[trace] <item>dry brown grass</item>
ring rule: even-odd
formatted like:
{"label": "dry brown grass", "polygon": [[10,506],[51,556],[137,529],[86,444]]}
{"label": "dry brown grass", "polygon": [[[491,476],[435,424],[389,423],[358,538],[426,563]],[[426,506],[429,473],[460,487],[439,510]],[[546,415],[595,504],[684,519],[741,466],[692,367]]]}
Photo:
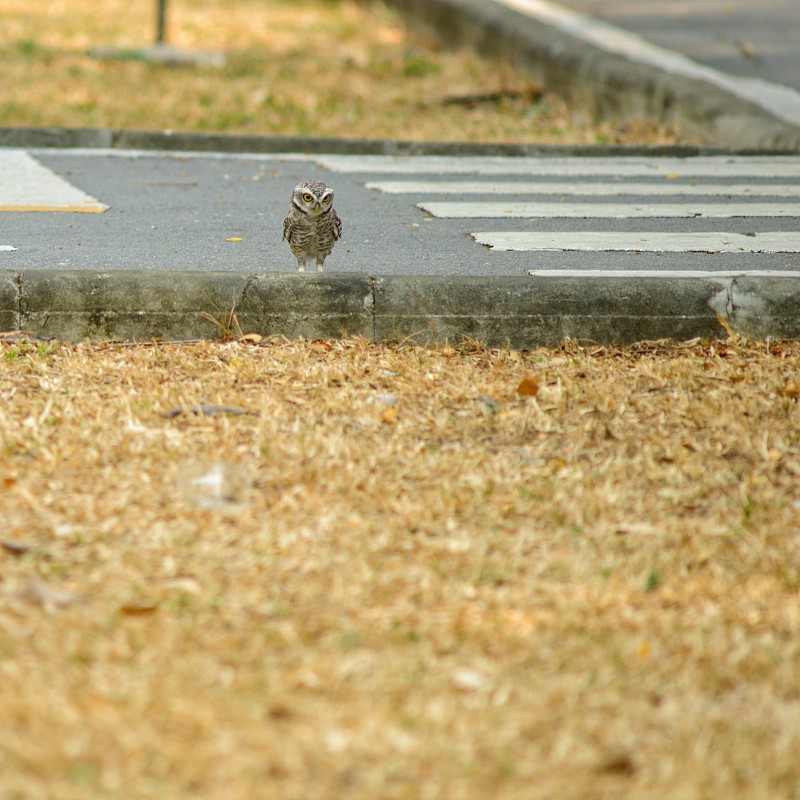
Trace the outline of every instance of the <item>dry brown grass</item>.
{"label": "dry brown grass", "polygon": [[[432,350],[353,341],[111,346],[5,342],[0,363],[0,708],[0,795],[4,798],[486,798],[790,798],[800,794],[800,539],[796,536],[800,503],[800,344],[729,341],[619,348],[577,347],[517,353],[470,346]],[[219,511],[193,507],[179,489],[186,465],[201,460],[235,464],[243,477],[236,503]],[[206,402],[256,413],[205,417],[189,411]],[[516,391],[525,376],[535,398]]]}
{"label": "dry brown grass", "polygon": [[[596,125],[583,113],[581,104],[545,91],[504,63],[477,58],[468,52],[443,52],[435,42],[407,29],[399,16],[379,3],[321,0],[234,0],[175,0],[169,3],[168,42],[183,49],[223,52],[229,60],[226,68],[177,68],[135,61],[98,60],[86,56],[91,47],[141,48],[153,42],[155,1],[104,0],[100,3],[79,3],[72,0],[0,0],[0,57],[4,66],[0,87],[0,125],[42,125],[189,130],[344,137],[575,143],[615,142],[668,143],[677,140],[673,132],[638,121]],[[454,97],[499,95],[469,104],[450,102]]]}

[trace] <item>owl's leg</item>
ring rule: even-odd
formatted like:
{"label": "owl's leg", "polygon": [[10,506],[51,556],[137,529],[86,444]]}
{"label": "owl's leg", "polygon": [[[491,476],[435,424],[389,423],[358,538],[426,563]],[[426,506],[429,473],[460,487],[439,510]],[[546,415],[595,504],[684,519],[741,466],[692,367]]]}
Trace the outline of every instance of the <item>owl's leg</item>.
{"label": "owl's leg", "polygon": [[298,268],[298,272],[306,272],[306,256],[302,255],[297,256]]}
{"label": "owl's leg", "polygon": [[325,256],[320,257],[318,256],[316,260],[316,271],[318,272],[322,272],[323,270],[323,263],[324,265]]}

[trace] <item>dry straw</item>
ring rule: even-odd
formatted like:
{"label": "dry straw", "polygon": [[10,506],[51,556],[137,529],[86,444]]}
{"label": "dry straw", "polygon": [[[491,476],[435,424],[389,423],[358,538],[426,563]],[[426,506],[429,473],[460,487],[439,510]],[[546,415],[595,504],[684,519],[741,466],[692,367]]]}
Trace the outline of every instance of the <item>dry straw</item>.
{"label": "dry straw", "polygon": [[[597,798],[791,797],[800,793],[800,539],[800,430],[797,343],[697,342],[617,348],[574,345],[528,352],[461,347],[378,346],[363,341],[71,346],[9,338],[0,348],[0,708],[0,797],[17,798]],[[220,496],[198,504],[202,489]]]}
{"label": "dry straw", "polygon": [[101,59],[89,57],[92,49],[140,50],[154,42],[155,1],[104,0],[100,3],[80,3],[69,0],[1,0],[3,78],[0,82],[0,125],[40,125],[77,127],[188,130],[273,135],[440,140],[578,143],[621,142],[638,144],[675,142],[675,132],[637,119],[597,124],[585,112],[592,104],[543,87],[505,61],[483,59],[470,52],[443,50],[434,39],[406,27],[401,16],[378,2],[346,0],[235,0],[182,0],[168,3],[167,42],[186,54],[215,52],[226,57],[225,67],[172,67],[135,59]]}

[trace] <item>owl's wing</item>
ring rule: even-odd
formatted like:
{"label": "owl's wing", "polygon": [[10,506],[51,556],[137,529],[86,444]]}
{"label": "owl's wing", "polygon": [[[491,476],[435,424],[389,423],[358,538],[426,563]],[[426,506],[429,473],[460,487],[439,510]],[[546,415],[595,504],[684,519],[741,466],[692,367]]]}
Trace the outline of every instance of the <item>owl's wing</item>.
{"label": "owl's wing", "polygon": [[342,222],[335,210],[332,210],[333,214],[334,241],[338,241],[342,234]]}
{"label": "owl's wing", "polygon": [[284,219],[283,226],[283,235],[282,239],[287,241],[289,237],[290,223],[290,216],[289,215]]}

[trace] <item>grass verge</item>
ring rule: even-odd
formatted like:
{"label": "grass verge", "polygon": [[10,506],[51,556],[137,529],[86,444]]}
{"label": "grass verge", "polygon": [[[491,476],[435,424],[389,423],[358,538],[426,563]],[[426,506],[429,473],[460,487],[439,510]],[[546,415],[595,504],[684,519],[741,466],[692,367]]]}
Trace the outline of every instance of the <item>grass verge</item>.
{"label": "grass verge", "polygon": [[441,51],[436,42],[406,28],[401,18],[380,3],[322,0],[237,0],[229,4],[211,0],[182,0],[168,4],[167,42],[184,50],[222,53],[227,59],[226,67],[171,67],[134,59],[108,60],[89,57],[90,49],[108,47],[133,50],[152,44],[155,28],[155,2],[107,1],[84,5],[67,0],[0,0],[2,79],[0,83],[0,125],[132,128],[369,138],[570,143],[673,143],[677,138],[673,131],[635,120],[597,125],[585,115],[578,98],[562,98],[499,61],[484,60],[468,52]]}
{"label": "grass verge", "polygon": [[797,343],[700,342],[529,351],[372,345],[360,340],[135,346],[39,344],[8,338],[0,347],[0,676],[0,795],[9,798],[324,798],[617,798],[792,797],[800,791],[800,541],[796,536],[800,494],[799,347]]}

